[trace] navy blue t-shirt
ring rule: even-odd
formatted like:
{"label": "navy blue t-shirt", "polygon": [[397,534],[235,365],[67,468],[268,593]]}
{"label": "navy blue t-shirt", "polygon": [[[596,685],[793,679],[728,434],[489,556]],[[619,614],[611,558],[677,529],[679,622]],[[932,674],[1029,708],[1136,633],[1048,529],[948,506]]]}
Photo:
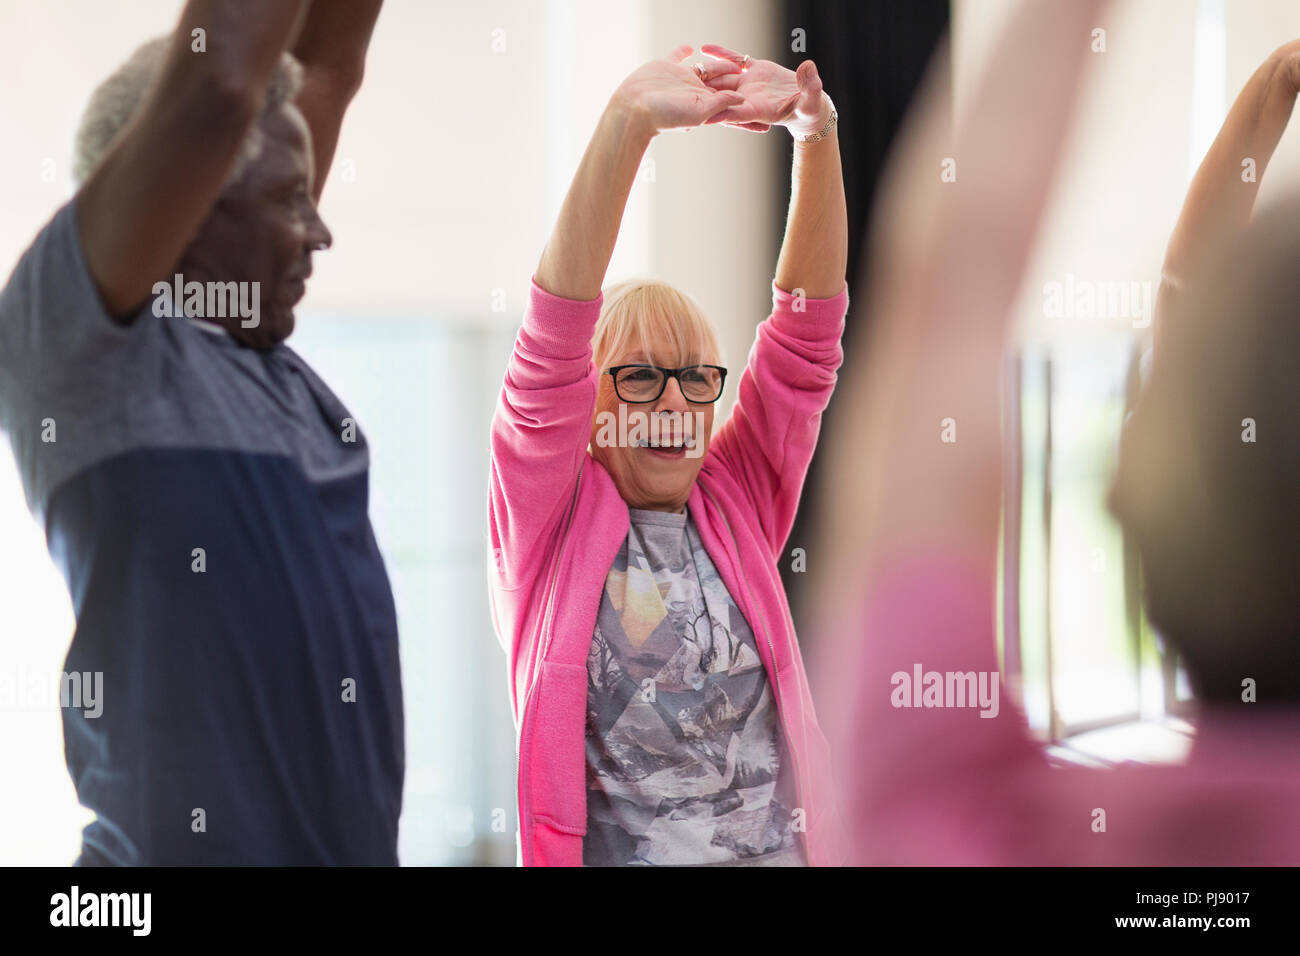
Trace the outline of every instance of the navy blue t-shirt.
{"label": "navy blue t-shirt", "polygon": [[67,763],[80,801],[97,815],[84,831],[80,864],[395,864],[404,766],[403,711],[395,607],[368,516],[369,447],[349,412],[300,357],[284,344],[266,351],[245,348],[215,325],[142,311],[131,325],[113,323],[102,307],[80,249],[72,201],[60,209],[24,254],[0,297],[0,427],[9,437],[30,507],[67,582],[78,622],[64,670],[102,676],[102,699],[92,708],[63,706]]}

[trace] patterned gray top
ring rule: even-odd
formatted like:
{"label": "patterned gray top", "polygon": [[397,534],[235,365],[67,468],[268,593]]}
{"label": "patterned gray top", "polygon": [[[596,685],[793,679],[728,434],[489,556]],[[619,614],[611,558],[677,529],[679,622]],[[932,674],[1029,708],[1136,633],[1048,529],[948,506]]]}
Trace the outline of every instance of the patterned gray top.
{"label": "patterned gray top", "polygon": [[689,514],[630,509],[630,532],[607,576],[588,662],[587,786],[588,828],[584,843],[584,865],[804,865],[791,825],[791,779],[781,772],[783,740],[776,704],[749,625],[731,597],[702,544]]}

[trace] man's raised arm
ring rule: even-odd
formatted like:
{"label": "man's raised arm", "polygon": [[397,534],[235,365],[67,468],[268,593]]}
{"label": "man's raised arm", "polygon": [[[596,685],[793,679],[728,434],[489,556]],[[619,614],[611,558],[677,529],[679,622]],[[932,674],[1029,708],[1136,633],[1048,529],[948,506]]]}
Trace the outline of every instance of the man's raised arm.
{"label": "man's raised arm", "polygon": [[257,117],[261,101],[277,61],[291,41],[306,7],[306,0],[268,0],[256,3],[230,0],[188,0],[171,39],[163,66],[140,110],[91,173],[75,199],[80,243],[101,299],[109,314],[126,323],[151,291],[153,284],[177,262],[216,201],[236,161],[244,138]]}
{"label": "man's raised arm", "polygon": [[304,66],[303,83],[295,102],[307,121],[312,135],[315,171],[313,198],[318,203],[332,161],[345,111],[361,85],[366,53],[383,0],[314,0],[292,53]]}

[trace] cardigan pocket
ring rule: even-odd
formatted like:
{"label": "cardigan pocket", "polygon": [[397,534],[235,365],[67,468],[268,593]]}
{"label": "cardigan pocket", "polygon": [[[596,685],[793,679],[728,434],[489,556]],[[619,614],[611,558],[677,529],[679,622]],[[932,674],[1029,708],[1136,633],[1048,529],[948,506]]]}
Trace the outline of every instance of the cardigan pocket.
{"label": "cardigan pocket", "polygon": [[532,746],[527,770],[529,777],[526,785],[531,798],[531,814],[535,822],[574,836],[585,835],[587,826],[585,744],[588,679],[586,666],[543,661],[537,685],[534,689],[535,705],[531,729]]}

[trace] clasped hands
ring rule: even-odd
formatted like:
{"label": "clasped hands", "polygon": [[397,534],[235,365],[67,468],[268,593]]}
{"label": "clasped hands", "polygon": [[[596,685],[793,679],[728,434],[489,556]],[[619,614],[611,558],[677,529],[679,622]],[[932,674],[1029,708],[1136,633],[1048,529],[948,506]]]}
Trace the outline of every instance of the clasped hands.
{"label": "clasped hands", "polygon": [[755,59],[718,45],[705,43],[699,51],[710,59],[690,67],[684,62],[696,52],[690,44],[678,47],[664,58],[648,62],[626,78],[614,95],[617,100],[629,108],[653,134],[672,129],[690,129],[697,126],[723,124],[754,132],[766,132],[773,126],[784,126],[798,139],[822,129],[830,118],[831,105],[813,61],[807,59],[794,71],[769,60]]}

